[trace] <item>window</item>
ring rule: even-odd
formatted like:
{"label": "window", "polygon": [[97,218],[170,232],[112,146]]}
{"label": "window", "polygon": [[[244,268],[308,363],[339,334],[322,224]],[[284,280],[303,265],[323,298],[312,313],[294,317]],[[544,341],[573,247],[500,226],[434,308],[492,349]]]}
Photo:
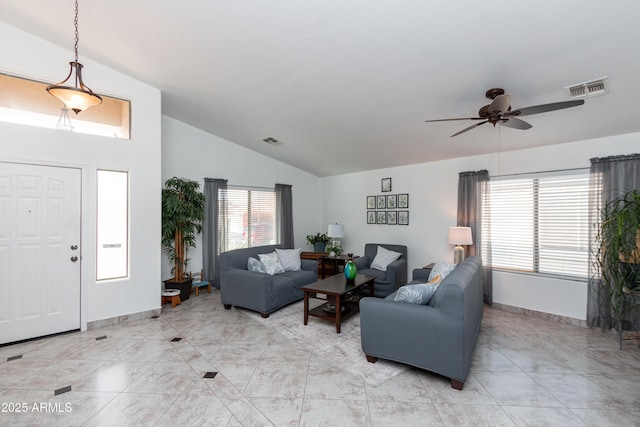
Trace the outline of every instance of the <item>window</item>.
{"label": "window", "polygon": [[128,277],[128,172],[97,170],[97,260],[96,265],[98,281]]}
{"label": "window", "polygon": [[[588,218],[589,177],[588,171],[567,171],[562,174],[538,174],[514,178],[502,178],[490,181],[488,194],[483,197],[482,203],[483,251],[491,249],[491,264],[495,268],[584,278],[588,278],[589,225]],[[489,259],[486,252],[482,254],[484,259]]]}
{"label": "window", "polygon": [[231,187],[227,189],[227,228],[226,233],[227,237],[226,250],[266,245],[277,244],[279,235],[276,208],[276,194],[273,190],[261,189],[243,189]]}
{"label": "window", "polygon": [[126,139],[130,139],[130,102],[100,94],[103,100],[101,104],[90,108],[77,115],[63,108],[64,104],[45,91],[49,84],[0,73],[0,121],[42,127],[66,130],[82,133]]}

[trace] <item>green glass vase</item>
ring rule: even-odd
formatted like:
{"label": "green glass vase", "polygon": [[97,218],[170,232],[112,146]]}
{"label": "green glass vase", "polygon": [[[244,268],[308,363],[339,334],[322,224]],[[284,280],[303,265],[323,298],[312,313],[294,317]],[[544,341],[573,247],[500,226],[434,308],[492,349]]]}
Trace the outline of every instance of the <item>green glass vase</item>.
{"label": "green glass vase", "polygon": [[352,281],[356,278],[357,272],[356,264],[355,263],[352,258],[353,254],[349,253],[351,254],[348,254],[348,259],[344,267],[344,274],[347,281]]}

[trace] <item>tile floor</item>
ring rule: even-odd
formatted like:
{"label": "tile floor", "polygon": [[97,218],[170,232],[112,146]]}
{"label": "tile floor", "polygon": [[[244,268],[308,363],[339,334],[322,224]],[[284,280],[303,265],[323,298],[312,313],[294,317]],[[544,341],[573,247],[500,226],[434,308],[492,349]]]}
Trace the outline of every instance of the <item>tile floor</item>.
{"label": "tile floor", "polygon": [[[172,310],[167,304],[161,317],[4,347],[0,347],[0,425],[129,426],[273,426],[437,426],[441,425],[462,426],[640,426],[640,351],[635,343],[627,341],[619,352],[615,335],[490,309],[486,310],[471,370],[462,392],[451,389],[447,379],[414,368],[374,388],[360,378],[325,364],[312,353],[296,347],[289,339],[235,309],[224,311],[217,291],[192,298]],[[54,391],[71,385],[71,391],[56,395]],[[209,371],[219,373],[213,378],[202,378]]]}

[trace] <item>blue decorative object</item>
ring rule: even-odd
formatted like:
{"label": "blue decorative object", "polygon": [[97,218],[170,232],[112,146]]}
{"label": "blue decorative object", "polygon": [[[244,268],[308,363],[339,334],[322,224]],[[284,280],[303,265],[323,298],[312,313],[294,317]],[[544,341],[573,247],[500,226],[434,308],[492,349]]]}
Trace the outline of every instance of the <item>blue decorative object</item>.
{"label": "blue decorative object", "polygon": [[348,259],[344,267],[344,274],[347,281],[352,281],[356,278],[357,272],[356,264],[353,260],[353,255],[354,254],[350,253],[348,255]]}

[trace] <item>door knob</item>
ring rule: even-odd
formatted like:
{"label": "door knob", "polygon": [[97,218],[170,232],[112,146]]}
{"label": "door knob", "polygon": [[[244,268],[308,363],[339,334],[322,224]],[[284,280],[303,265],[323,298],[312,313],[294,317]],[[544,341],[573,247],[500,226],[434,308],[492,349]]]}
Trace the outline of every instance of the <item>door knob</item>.
{"label": "door knob", "polygon": [[73,256],[70,258],[72,262],[76,262],[78,259],[78,257],[77,256]]}

